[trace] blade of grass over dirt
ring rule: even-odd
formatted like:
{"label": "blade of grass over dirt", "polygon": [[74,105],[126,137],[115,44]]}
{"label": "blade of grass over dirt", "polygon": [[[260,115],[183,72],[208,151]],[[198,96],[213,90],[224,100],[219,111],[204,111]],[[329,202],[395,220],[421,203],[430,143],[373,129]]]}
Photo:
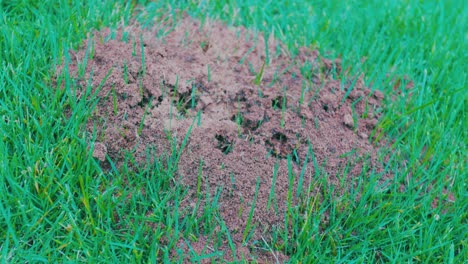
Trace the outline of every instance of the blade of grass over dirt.
{"label": "blade of grass over dirt", "polygon": [[81,62],[79,70],[79,77],[82,78],[83,78],[85,73],[88,62],[88,60],[90,56],[90,51],[93,41],[92,35],[88,41],[88,42],[84,58],[83,57],[83,62]]}
{"label": "blade of grass over dirt", "polygon": [[258,196],[259,189],[260,185],[260,177],[257,177],[256,185],[255,190],[254,198],[253,198],[249,214],[247,220],[245,228],[243,234],[243,241],[244,243],[247,242],[247,238],[249,237],[251,231],[253,231],[252,228],[254,228],[252,221],[257,200]]}
{"label": "blade of grass over dirt", "polygon": [[263,74],[265,65],[265,62],[263,62],[263,63],[260,70],[256,75],[254,82],[254,84],[258,86],[260,85],[263,78]]}
{"label": "blade of grass over dirt", "polygon": [[145,110],[137,132],[137,135],[140,136],[142,132],[144,125],[145,119],[147,115],[150,108],[151,108],[152,98],[150,98],[150,99],[147,106],[146,105]]}
{"label": "blade of grass over dirt", "polygon": [[284,90],[282,98],[281,107],[281,114],[280,127],[283,128],[284,128],[285,124],[285,112],[287,107],[286,103],[287,101],[287,97],[286,88],[288,87],[284,87],[283,90]]}
{"label": "blade of grass over dirt", "polygon": [[140,34],[140,44],[141,54],[142,76],[145,76],[146,74],[145,56],[144,47],[145,45],[143,39],[143,35]]}

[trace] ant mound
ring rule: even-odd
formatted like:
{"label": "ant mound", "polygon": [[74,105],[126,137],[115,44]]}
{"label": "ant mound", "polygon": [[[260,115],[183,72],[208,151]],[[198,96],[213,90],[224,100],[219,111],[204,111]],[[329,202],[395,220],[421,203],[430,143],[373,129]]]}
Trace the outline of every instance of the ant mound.
{"label": "ant mound", "polygon": [[[193,209],[197,202],[206,198],[206,191],[217,199],[220,214],[236,243],[242,243],[247,225],[255,226],[252,236],[259,236],[271,228],[283,226],[286,210],[299,204],[302,197],[310,196],[319,191],[318,178],[326,179],[328,185],[335,185],[335,192],[343,192],[357,184],[354,180],[372,171],[381,171],[377,157],[377,148],[371,143],[381,108],[382,94],[365,86],[361,76],[344,78],[346,71],[341,69],[340,60],[332,61],[322,58],[317,51],[301,48],[294,58],[286,54],[282,45],[271,37],[267,39],[242,28],[229,28],[218,22],[207,22],[203,25],[191,18],[183,18],[174,29],[163,37],[157,37],[157,30],[142,30],[136,26],[124,28],[117,31],[104,30],[94,34],[93,45],[74,54],[69,68],[78,83],[86,87],[86,79],[93,76],[91,85],[95,91],[101,85],[97,93],[99,101],[87,126],[89,132],[98,131],[93,156],[101,161],[103,168],[111,169],[110,159],[119,167],[123,162],[125,153],[131,152],[137,162],[143,166],[152,160],[148,158],[149,147],[164,161],[176,180],[188,188],[187,197],[180,206]],[[80,67],[78,62],[87,60],[87,68]],[[78,79],[80,70],[83,77]]]}

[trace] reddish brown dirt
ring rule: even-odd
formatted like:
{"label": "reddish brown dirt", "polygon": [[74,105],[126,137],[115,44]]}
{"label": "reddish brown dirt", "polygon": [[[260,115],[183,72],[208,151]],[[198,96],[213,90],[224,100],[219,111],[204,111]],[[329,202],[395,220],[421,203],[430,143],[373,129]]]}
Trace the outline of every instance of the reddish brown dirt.
{"label": "reddish brown dirt", "polygon": [[[340,61],[332,61],[322,58],[317,52],[303,48],[294,59],[281,52],[282,46],[272,38],[268,41],[270,64],[266,65],[259,86],[255,81],[265,60],[265,39],[259,34],[256,40],[253,34],[241,28],[229,29],[218,22],[207,22],[203,27],[196,21],[186,18],[163,39],[155,38],[155,31],[143,31],[137,26],[124,29],[130,33],[128,43],[122,41],[123,31],[116,32],[115,39],[104,41],[110,34],[109,29],[95,34],[94,58],[89,59],[85,77],[93,70],[93,87],[97,87],[112,67],[113,70],[99,94],[101,99],[87,128],[91,131],[96,123],[100,133],[94,155],[106,167],[106,154],[119,165],[123,151],[135,149],[137,160],[144,163],[146,146],[155,146],[160,153],[170,152],[168,138],[176,137],[178,148],[193,123],[188,143],[182,153],[176,174],[190,190],[186,206],[193,206],[197,198],[196,193],[200,170],[202,192],[208,182],[212,193],[218,187],[223,189],[219,200],[220,212],[236,243],[240,245],[255,192],[257,179],[260,183],[253,219],[256,229],[255,237],[261,237],[263,231],[276,226],[282,226],[289,189],[293,192],[291,204],[296,205],[296,191],[307,192],[311,183],[316,186],[314,178],[318,173],[340,192],[344,192],[363,171],[365,161],[376,165],[376,150],[369,138],[377,123],[378,113],[383,94],[365,87],[361,76],[355,79],[354,89],[348,91],[353,82],[337,79],[341,71]],[[278,168],[274,192],[277,210],[267,206],[272,186],[275,162]],[[297,188],[306,158],[307,162],[302,181],[302,189]],[[72,56],[81,61],[85,54],[85,48]],[[140,35],[143,39],[145,68],[142,63]],[[79,72],[75,59],[70,66],[72,72]],[[340,185],[347,164],[354,164],[347,169],[344,185]],[[314,158],[321,169],[317,172],[314,166]],[[95,120],[106,120],[105,125]],[[292,163],[288,168],[288,155]],[[201,115],[200,123],[197,116],[198,111]],[[309,189],[313,196],[316,189]]]}

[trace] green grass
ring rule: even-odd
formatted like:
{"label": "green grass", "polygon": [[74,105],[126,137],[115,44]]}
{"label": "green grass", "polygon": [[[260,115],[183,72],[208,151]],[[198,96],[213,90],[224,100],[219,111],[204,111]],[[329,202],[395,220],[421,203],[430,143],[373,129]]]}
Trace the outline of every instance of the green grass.
{"label": "green grass", "polygon": [[[328,58],[341,57],[345,69],[350,67],[351,76],[363,71],[374,88],[385,92],[387,100],[379,126],[394,143],[388,150],[386,168],[395,178],[385,186],[378,185],[379,174],[375,172],[355,179],[357,187],[340,197],[333,196],[311,147],[311,163],[316,169],[315,181],[309,188],[321,187],[321,197],[303,197],[299,207],[288,207],[286,224],[256,245],[268,251],[282,251],[291,255],[291,262],[388,262],[461,263],[468,258],[467,229],[466,128],[467,31],[468,9],[463,1],[419,1],[413,0],[377,1],[254,1],[230,1],[229,5],[219,1],[140,3],[145,12],[135,12],[143,26],[150,26],[161,16],[167,21],[175,17],[175,9],[185,10],[191,15],[205,19],[206,14],[234,25],[243,25],[271,34],[283,41],[292,55],[300,45],[317,48]],[[105,173],[91,156],[92,144],[98,135],[85,133],[84,126],[97,101],[89,86],[81,87],[65,72],[54,80],[56,66],[68,61],[68,50],[78,48],[92,29],[129,23],[135,7],[125,1],[21,1],[0,1],[0,249],[0,262],[62,262],[66,261],[117,262],[159,262],[169,260],[170,252],[176,252],[173,261],[182,260],[179,241],[185,241],[186,248],[202,234],[212,241],[228,240],[231,250],[236,251],[225,224],[217,212],[219,192],[212,187],[196,204],[203,203],[203,217],[177,208],[186,193],[173,173],[182,150],[178,149],[143,166],[135,163],[131,153],[127,153],[125,165]],[[401,93],[392,100],[394,79],[402,79],[405,74],[414,82],[414,91],[400,89]],[[432,209],[431,203],[437,196],[446,201],[445,187],[457,200]],[[218,257],[224,253],[215,249],[201,256],[192,255],[192,261]],[[164,36],[171,27],[160,29],[159,35]],[[148,149],[148,157],[154,157],[154,150]],[[405,192],[398,191],[402,183],[406,188]],[[56,83],[65,89],[54,89]]]}

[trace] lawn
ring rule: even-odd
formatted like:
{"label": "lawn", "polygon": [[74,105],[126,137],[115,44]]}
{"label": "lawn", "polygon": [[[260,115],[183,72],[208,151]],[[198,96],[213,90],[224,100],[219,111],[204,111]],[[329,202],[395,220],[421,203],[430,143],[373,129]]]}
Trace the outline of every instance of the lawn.
{"label": "lawn", "polygon": [[[376,174],[363,175],[356,190],[337,197],[319,175],[317,183],[323,190],[320,198],[306,196],[299,207],[289,210],[289,228],[273,231],[268,240],[249,241],[249,245],[274,255],[278,252],[288,255],[291,263],[361,262],[365,263],[386,262],[462,263],[468,259],[467,241],[468,199],[466,168],[466,91],[468,36],[468,9],[463,1],[419,1],[413,0],[377,1],[217,1],[156,1],[34,1],[0,1],[0,242],[0,261],[5,262],[195,262],[203,260],[219,261],[225,253],[219,249],[224,240],[230,242],[230,233],[219,213],[215,198],[205,205],[201,216],[190,215],[182,217],[178,206],[188,191],[175,181],[173,168],[155,163],[139,168],[130,154],[120,168],[103,169],[88,147],[97,136],[86,132],[85,126],[97,103],[91,94],[89,100],[79,100],[72,89],[57,89],[57,69],[72,50],[79,49],[92,31],[107,27],[116,28],[136,20],[145,27],[178,18],[181,10],[203,21],[207,18],[219,19],[229,25],[242,26],[274,36],[286,45],[284,53],[294,56],[300,46],[317,49],[328,59],[340,58],[348,76],[365,73],[365,83],[386,94],[383,113],[376,130],[382,133],[376,139],[391,142],[381,153],[386,156],[385,169],[392,173],[392,179],[383,185]],[[201,238],[207,238],[212,246],[200,255],[190,249],[190,245]],[[60,86],[74,87],[65,72]],[[189,247],[189,254],[184,254],[180,242]],[[145,195],[135,191],[143,186],[147,189]],[[231,242],[229,252],[238,250]]]}

